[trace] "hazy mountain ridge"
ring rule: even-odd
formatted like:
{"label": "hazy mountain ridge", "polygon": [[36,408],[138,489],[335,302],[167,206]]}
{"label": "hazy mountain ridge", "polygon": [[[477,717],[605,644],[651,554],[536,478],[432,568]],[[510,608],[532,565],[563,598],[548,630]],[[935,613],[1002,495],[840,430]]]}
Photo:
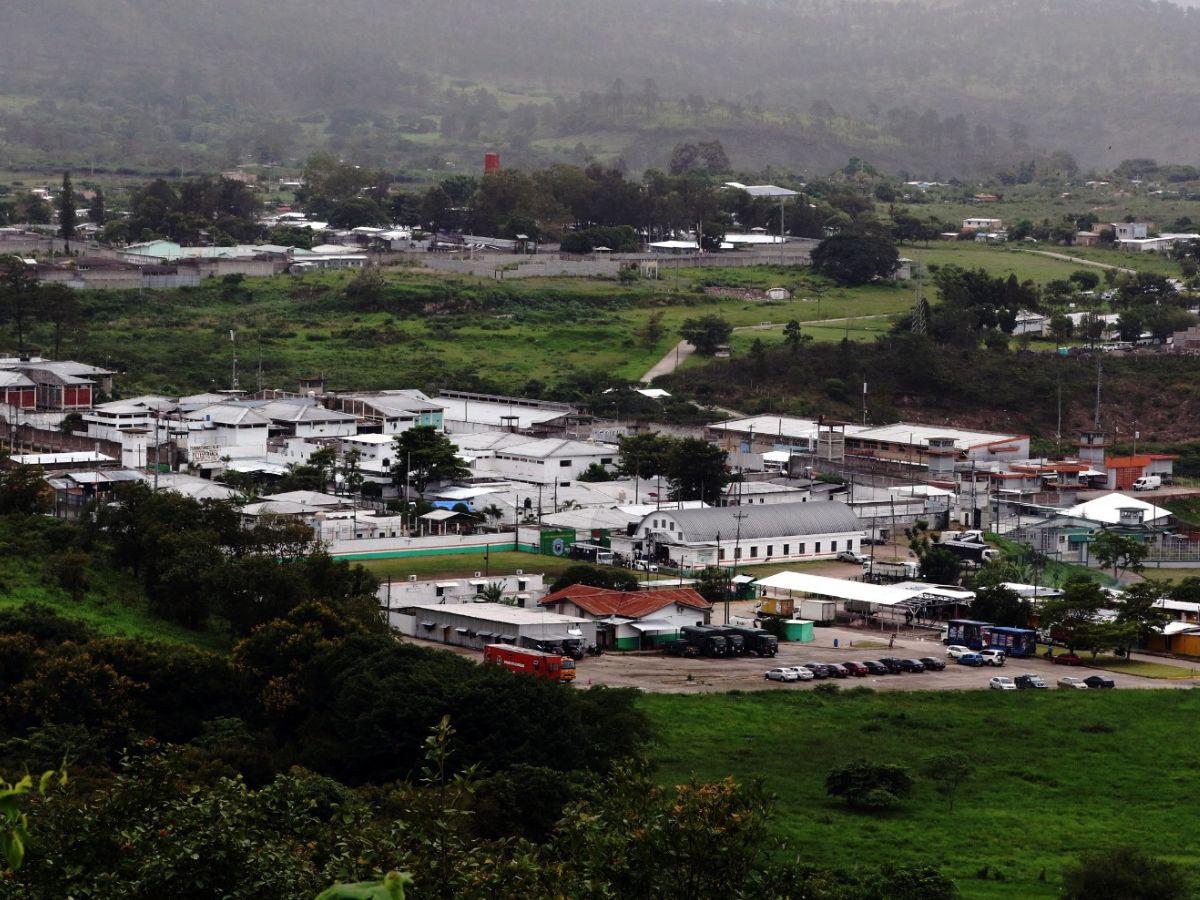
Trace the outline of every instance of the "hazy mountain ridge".
{"label": "hazy mountain ridge", "polygon": [[129,127],[171,129],[195,120],[201,133],[181,135],[179,140],[204,142],[205,126],[267,128],[271,122],[346,107],[398,116],[440,113],[427,91],[442,76],[560,95],[606,90],[617,78],[632,92],[650,78],[663,97],[696,94],[760,108],[808,111],[818,102],[890,131],[932,109],[945,118],[960,114],[1018,145],[1068,148],[1086,163],[1113,163],[1127,156],[1154,156],[1192,163],[1200,96],[1200,74],[1192,63],[1200,39],[1200,11],[1145,0],[965,0],[943,3],[814,0],[803,4],[722,0],[661,0],[652,8],[626,0],[586,3],[581,0],[444,0],[440,5],[388,0],[294,0],[286,5],[247,0],[234,7],[220,0],[110,0],[101,6],[77,0],[58,0],[52,14],[38,0],[9,0],[0,37],[0,94],[56,104],[50,123],[70,129],[72,103],[134,104],[146,119]]}

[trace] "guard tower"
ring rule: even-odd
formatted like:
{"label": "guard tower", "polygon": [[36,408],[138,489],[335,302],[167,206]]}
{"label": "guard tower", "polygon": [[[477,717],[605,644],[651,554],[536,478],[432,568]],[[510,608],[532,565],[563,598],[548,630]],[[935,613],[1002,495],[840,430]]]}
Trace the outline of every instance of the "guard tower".
{"label": "guard tower", "polygon": [[929,477],[930,481],[939,481],[954,482],[954,466],[959,456],[959,452],[953,437],[929,437],[928,442],[927,457]]}
{"label": "guard tower", "polygon": [[1102,431],[1086,431],[1080,434],[1078,445],[1078,455],[1080,460],[1088,463],[1094,468],[1103,470],[1105,465],[1106,447],[1106,434]]}

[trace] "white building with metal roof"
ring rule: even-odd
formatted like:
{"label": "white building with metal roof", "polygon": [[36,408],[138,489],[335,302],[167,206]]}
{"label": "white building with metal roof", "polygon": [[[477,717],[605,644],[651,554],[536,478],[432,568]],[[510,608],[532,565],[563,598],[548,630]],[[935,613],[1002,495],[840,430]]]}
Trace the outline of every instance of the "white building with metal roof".
{"label": "white building with metal roof", "polygon": [[414,604],[395,609],[388,614],[388,622],[395,630],[413,637],[478,649],[490,643],[509,643],[520,646],[534,646],[539,643],[560,643],[564,641],[579,641],[585,646],[596,645],[596,622],[590,619],[562,615],[538,609],[528,609],[504,604],[485,602]]}
{"label": "white building with metal roof", "polygon": [[677,510],[659,510],[645,515],[632,536],[632,550],[635,555],[687,568],[726,564],[753,564],[831,558],[844,551],[858,551],[866,534],[866,528],[848,505],[835,501],[812,501],[808,502]]}
{"label": "white building with metal roof", "polygon": [[492,451],[489,456],[475,457],[472,461],[473,470],[477,476],[491,476],[533,484],[571,486],[585,470],[594,465],[610,468],[617,463],[619,452],[618,445],[597,443],[558,438],[544,438],[509,444]]}

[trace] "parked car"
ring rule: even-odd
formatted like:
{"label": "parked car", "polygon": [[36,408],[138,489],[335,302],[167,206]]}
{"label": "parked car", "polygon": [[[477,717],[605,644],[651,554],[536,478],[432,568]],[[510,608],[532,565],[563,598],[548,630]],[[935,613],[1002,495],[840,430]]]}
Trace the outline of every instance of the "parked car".
{"label": "parked car", "polygon": [[853,661],[841,663],[848,671],[852,675],[859,677],[864,677],[871,673],[861,662]]}
{"label": "parked car", "polygon": [[904,672],[917,673],[923,673],[925,670],[925,666],[920,660],[914,659],[901,659],[899,662],[901,667]]}
{"label": "parked car", "polygon": [[1110,689],[1115,688],[1115,681],[1111,678],[1097,674],[1086,677],[1082,681],[1091,689]]}
{"label": "parked car", "polygon": [[1017,686],[1012,678],[1001,676],[997,676],[990,679],[989,683],[990,689],[1001,690],[1017,690]]}
{"label": "parked car", "polygon": [[806,667],[800,666],[792,666],[788,667],[783,667],[792,672],[796,675],[798,681],[809,681],[814,679],[814,673]]}
{"label": "parked car", "polygon": [[846,550],[838,553],[836,558],[840,561],[858,564],[861,564],[867,561],[868,557],[858,552]]}
{"label": "parked car", "polygon": [[890,674],[901,674],[904,670],[900,659],[893,657],[880,658],[879,663],[885,667]]}
{"label": "parked car", "polygon": [[919,659],[927,671],[940,671],[945,669],[946,663],[940,659],[932,657],[923,657]]}
{"label": "parked car", "polygon": [[885,675],[889,674],[889,669],[880,662],[869,660],[864,660],[862,663],[872,675]]}
{"label": "parked car", "polygon": [[990,649],[981,650],[979,655],[983,657],[987,664],[998,667],[1005,665],[1006,656],[1004,652],[1000,650]]}
{"label": "parked car", "polygon": [[1052,662],[1059,665],[1078,666],[1083,664],[1082,658],[1073,653],[1066,653],[1052,657]]}
{"label": "parked car", "polygon": [[964,655],[972,653],[970,648],[960,645],[951,645],[947,647],[946,653],[947,657],[954,659],[958,659]]}
{"label": "parked car", "polygon": [[851,675],[850,671],[844,666],[841,664],[833,663],[831,664],[826,664],[826,667],[829,671],[832,677],[839,678],[846,678]]}
{"label": "parked car", "polygon": [[1057,684],[1060,689],[1088,689],[1088,685],[1083,680],[1074,677],[1066,676],[1058,680]]}
{"label": "parked car", "polygon": [[968,652],[959,656],[957,659],[958,664],[974,667],[980,667],[987,664],[982,656],[977,653]]}
{"label": "parked car", "polygon": [[1041,677],[1033,673],[1025,673],[1015,677],[1014,681],[1018,689],[1047,689],[1048,685]]}
{"label": "parked car", "polygon": [[812,662],[803,664],[803,667],[808,669],[813,675],[815,679],[822,679],[830,677],[832,674],[825,664]]}
{"label": "parked car", "polygon": [[785,682],[794,682],[798,680],[795,672],[788,668],[777,667],[769,670],[764,673],[764,679]]}

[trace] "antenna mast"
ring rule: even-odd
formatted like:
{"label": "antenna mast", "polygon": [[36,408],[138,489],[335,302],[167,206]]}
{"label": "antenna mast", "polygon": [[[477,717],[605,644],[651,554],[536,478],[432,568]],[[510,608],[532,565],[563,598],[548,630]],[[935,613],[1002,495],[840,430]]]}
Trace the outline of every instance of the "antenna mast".
{"label": "antenna mast", "polygon": [[233,349],[231,383],[231,390],[237,391],[239,387],[238,368],[237,370],[238,363],[236,337],[235,331],[231,329],[229,333]]}
{"label": "antenna mast", "polygon": [[927,307],[923,295],[923,285],[920,267],[915,267],[913,274],[916,291],[916,300],[914,305],[911,329],[913,333],[922,335],[927,334],[928,329],[927,314]]}

